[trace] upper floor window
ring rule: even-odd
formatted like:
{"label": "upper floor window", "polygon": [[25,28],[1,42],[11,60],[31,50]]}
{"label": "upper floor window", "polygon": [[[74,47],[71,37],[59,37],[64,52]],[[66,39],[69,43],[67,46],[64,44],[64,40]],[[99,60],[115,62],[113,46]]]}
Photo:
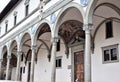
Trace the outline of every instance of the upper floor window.
{"label": "upper floor window", "polygon": [[8,20],[6,20],[5,23],[5,32],[9,31],[8,30]]}
{"label": "upper floor window", "polygon": [[14,25],[16,25],[17,21],[17,12],[15,10],[14,15]]}
{"label": "upper floor window", "polygon": [[113,62],[118,61],[118,45],[117,44],[115,45],[105,47],[104,46],[102,50],[103,52],[103,63]]}
{"label": "upper floor window", "polygon": [[27,16],[29,11],[29,5],[26,5],[25,12],[25,16]]}
{"label": "upper floor window", "polygon": [[111,19],[110,21],[107,21],[106,24],[106,38],[110,38],[113,37],[113,27]]}
{"label": "upper floor window", "polygon": [[29,12],[29,1],[31,0],[26,0],[25,3],[25,16],[27,16]]}

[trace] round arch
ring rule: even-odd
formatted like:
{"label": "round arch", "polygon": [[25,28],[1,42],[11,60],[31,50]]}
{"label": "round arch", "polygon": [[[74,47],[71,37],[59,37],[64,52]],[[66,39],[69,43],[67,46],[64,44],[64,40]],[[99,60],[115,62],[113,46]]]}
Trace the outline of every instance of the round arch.
{"label": "round arch", "polygon": [[[22,47],[24,43],[23,41],[26,35],[28,35],[30,39],[32,41],[32,38],[30,33],[28,32],[26,32],[22,34],[21,37],[19,46],[19,50],[20,48],[22,51]],[[31,43],[32,43],[32,42],[31,42]]]}
{"label": "round arch", "polygon": [[[8,52],[8,48],[7,45],[5,45],[3,46],[1,52],[2,50],[1,58],[3,58],[3,57],[6,51],[7,52]],[[5,48],[5,52],[4,50]]]}
{"label": "round arch", "polygon": [[52,26],[50,22],[47,20],[45,19],[43,20],[37,25],[35,33],[33,39],[33,44],[35,44],[36,46],[37,37],[39,33],[39,32],[43,27],[46,23],[49,27],[51,32],[51,37],[53,33],[52,28]]}
{"label": "round arch", "polygon": [[86,15],[86,22],[87,24],[90,23],[92,24],[93,22],[92,23],[93,19],[94,18],[92,18],[94,13],[98,8],[102,6],[106,6],[111,8],[115,11],[120,15],[120,9],[115,5],[111,3],[107,2],[102,3],[95,7],[95,5],[96,5],[98,0],[91,0],[90,5],[89,3]]}
{"label": "round arch", "polygon": [[[14,41],[11,41],[10,46],[10,51],[12,54],[13,47],[12,49],[13,46],[17,48],[18,49],[17,45],[18,47],[18,44],[16,40],[12,40]],[[13,45],[16,44],[16,46]],[[16,56],[17,58],[17,55]]]}
{"label": "round arch", "polygon": [[65,13],[68,9],[73,8],[77,8],[75,9],[79,10],[80,13],[82,17],[83,23],[84,21],[85,16],[82,6],[79,5],[73,2],[72,2],[70,3],[69,4],[62,8],[57,17],[56,20],[54,27],[54,37],[58,37],[59,24],[58,26],[58,24],[61,17],[63,13]]}

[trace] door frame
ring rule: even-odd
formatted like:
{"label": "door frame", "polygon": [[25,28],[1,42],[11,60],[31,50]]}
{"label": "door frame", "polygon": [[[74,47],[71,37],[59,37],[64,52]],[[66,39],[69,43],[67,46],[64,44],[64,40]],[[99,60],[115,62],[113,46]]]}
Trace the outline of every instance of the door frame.
{"label": "door frame", "polygon": [[[74,82],[74,53],[76,53],[76,52],[82,52],[83,51],[83,53],[84,53],[84,43],[79,45],[81,45],[73,46],[71,47],[71,82]],[[83,55],[84,55],[84,54]]]}

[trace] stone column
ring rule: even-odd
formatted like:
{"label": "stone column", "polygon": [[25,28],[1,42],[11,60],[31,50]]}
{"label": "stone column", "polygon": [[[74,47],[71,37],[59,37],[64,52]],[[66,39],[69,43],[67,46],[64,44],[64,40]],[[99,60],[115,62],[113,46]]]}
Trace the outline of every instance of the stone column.
{"label": "stone column", "polygon": [[88,24],[84,26],[85,34],[85,48],[84,61],[84,82],[91,82],[91,34],[90,33],[92,29],[92,24]]}
{"label": "stone column", "polygon": [[18,81],[19,81],[20,70],[20,66],[21,60],[22,51],[18,51],[17,54],[17,65],[16,72],[16,76],[15,80]]}
{"label": "stone column", "polygon": [[51,77],[51,82],[56,82],[56,51],[58,39],[57,37],[56,37],[52,39],[52,45],[51,58],[51,64],[52,68]]}
{"label": "stone column", "polygon": [[10,79],[9,78],[9,72],[10,62],[11,56],[8,55],[7,58],[7,62],[6,75],[6,80]]}
{"label": "stone column", "polygon": [[32,51],[31,64],[30,79],[30,82],[34,82],[34,71],[35,59],[35,55],[37,46],[36,45],[32,45],[31,49]]}
{"label": "stone column", "polygon": [[0,80],[2,76],[1,77],[2,73],[2,63],[3,59],[0,59]]}

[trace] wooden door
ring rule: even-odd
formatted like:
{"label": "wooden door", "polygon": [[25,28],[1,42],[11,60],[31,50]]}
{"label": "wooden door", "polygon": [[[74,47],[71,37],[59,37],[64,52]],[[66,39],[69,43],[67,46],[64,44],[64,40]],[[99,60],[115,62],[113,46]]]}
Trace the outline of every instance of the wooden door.
{"label": "wooden door", "polygon": [[84,58],[83,53],[84,55],[83,51],[78,51],[80,52],[75,52],[74,55],[74,82],[84,82]]}

